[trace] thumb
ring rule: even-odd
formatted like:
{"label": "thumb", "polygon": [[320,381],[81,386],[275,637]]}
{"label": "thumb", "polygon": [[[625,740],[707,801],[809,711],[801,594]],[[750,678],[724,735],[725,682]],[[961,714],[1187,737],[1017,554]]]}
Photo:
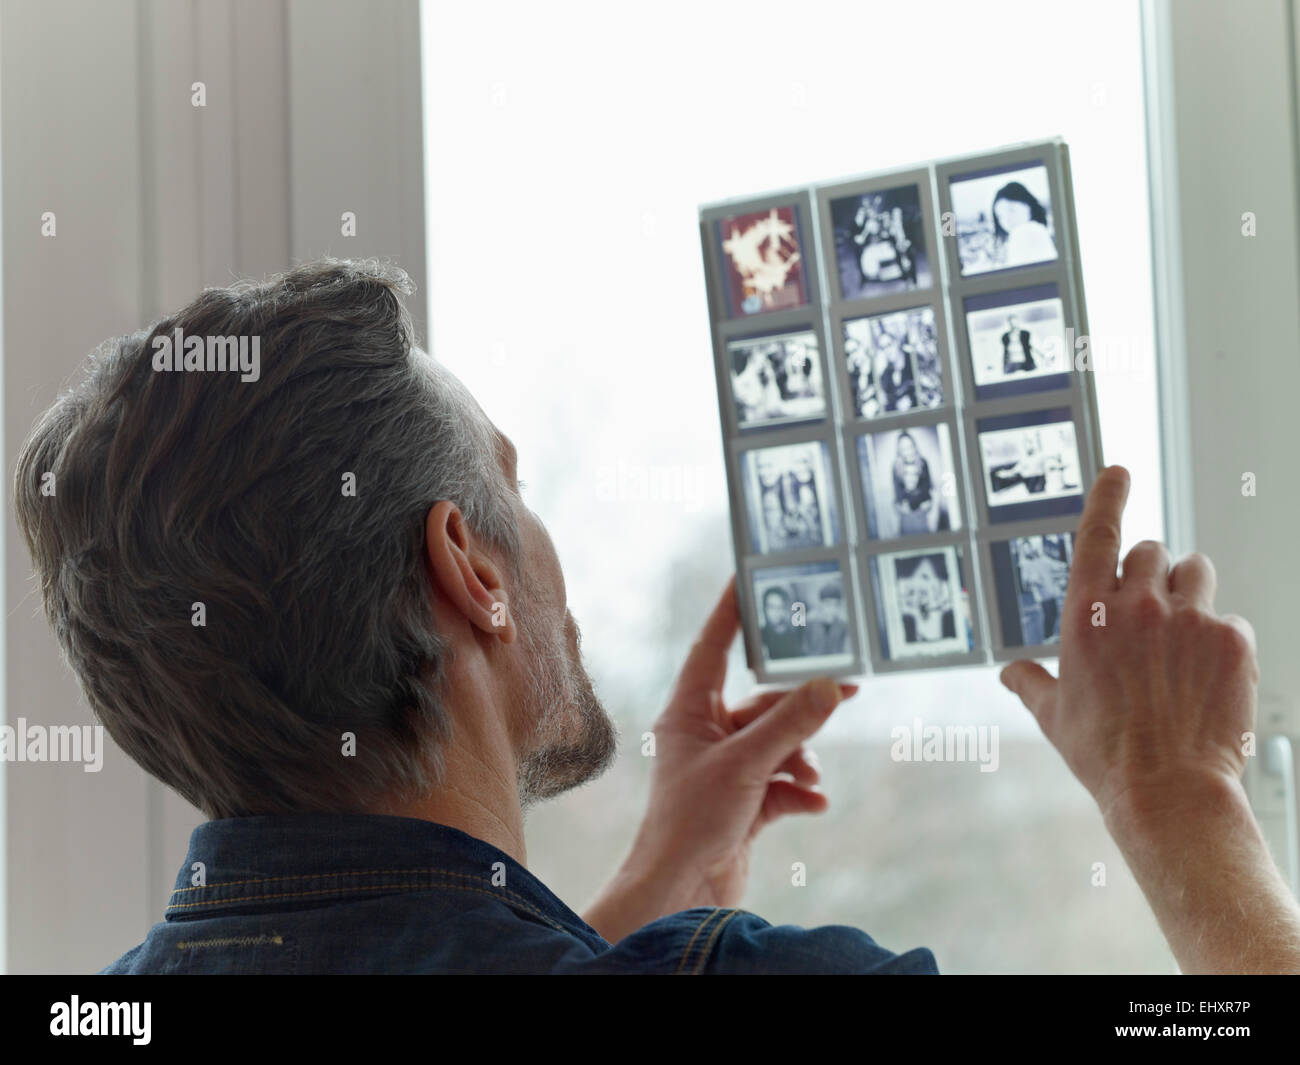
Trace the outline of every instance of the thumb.
{"label": "thumb", "polygon": [[1004,686],[1017,695],[1039,722],[1041,727],[1044,723],[1043,714],[1055,703],[1057,680],[1038,663],[1027,660],[1016,660],[1001,670],[1000,679]]}

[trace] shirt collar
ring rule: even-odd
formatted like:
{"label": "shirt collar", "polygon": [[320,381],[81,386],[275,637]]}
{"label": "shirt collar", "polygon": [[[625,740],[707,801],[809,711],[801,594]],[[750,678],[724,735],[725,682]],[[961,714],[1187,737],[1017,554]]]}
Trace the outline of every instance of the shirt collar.
{"label": "shirt collar", "polygon": [[603,946],[605,941],[531,873],[503,851],[460,830],[421,819],[372,814],[315,813],[208,820],[195,828],[164,917],[168,921],[180,921],[223,914],[293,909],[302,906],[406,892],[447,891],[468,899],[465,889],[492,893],[517,913]]}

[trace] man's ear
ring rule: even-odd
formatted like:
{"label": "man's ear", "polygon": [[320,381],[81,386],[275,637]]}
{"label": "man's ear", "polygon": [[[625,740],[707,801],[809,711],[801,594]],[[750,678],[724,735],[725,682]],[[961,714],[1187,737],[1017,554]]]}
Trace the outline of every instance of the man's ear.
{"label": "man's ear", "polygon": [[432,506],[426,517],[425,551],[433,577],[439,591],[474,627],[507,643],[513,642],[517,633],[509,608],[500,570],[488,555],[476,544],[459,508],[451,501],[440,501]]}

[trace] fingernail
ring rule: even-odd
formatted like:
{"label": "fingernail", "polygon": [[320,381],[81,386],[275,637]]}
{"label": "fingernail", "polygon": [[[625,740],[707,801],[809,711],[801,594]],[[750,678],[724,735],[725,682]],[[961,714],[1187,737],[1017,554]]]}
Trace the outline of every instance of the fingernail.
{"label": "fingernail", "polygon": [[824,713],[828,713],[836,707],[842,699],[838,684],[829,679],[823,678],[814,682],[811,693],[814,704],[818,710]]}

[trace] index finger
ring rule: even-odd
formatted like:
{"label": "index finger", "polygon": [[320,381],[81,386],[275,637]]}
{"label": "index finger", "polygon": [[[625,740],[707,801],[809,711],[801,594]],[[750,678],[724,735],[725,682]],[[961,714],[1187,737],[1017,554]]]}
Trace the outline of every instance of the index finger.
{"label": "index finger", "polygon": [[736,589],[736,579],[733,573],[721,596],[692,646],[677,682],[677,692],[708,690],[720,691],[725,679],[728,653],[740,626],[740,620]]}
{"label": "index finger", "polygon": [[1069,586],[1069,591],[1114,591],[1118,586],[1118,571],[1122,516],[1129,492],[1130,476],[1123,466],[1110,466],[1100,472],[1089,494],[1076,534]]}

